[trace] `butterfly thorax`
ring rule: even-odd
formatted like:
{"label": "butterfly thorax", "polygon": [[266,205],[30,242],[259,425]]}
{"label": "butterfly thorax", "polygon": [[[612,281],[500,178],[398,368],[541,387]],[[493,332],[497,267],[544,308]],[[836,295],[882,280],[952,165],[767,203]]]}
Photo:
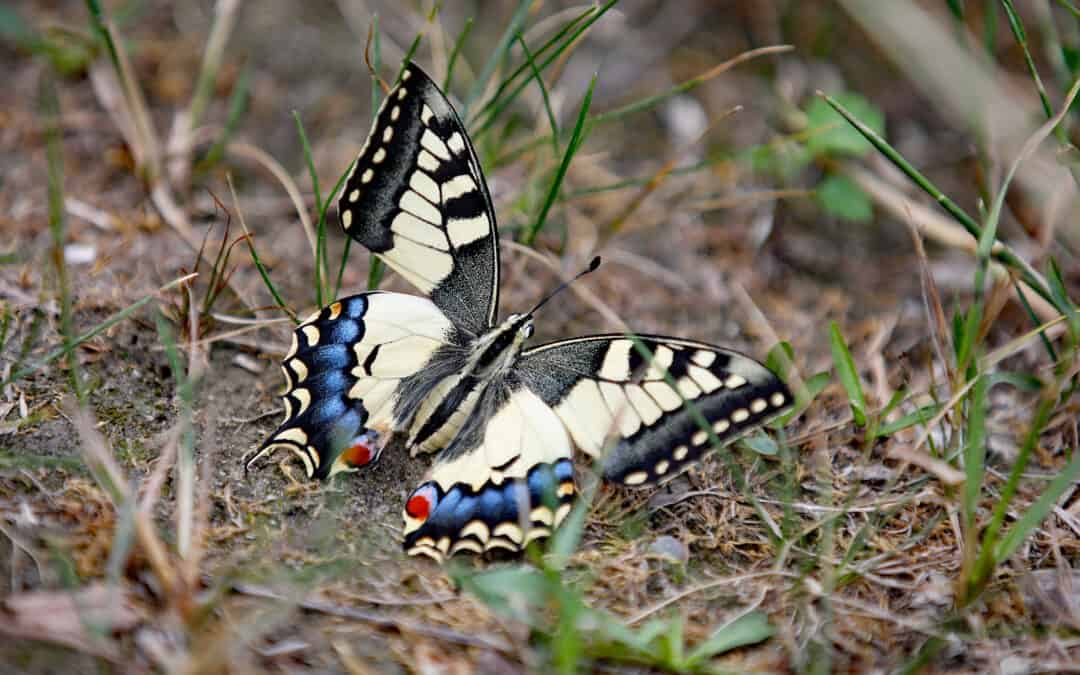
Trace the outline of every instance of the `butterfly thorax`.
{"label": "butterfly thorax", "polygon": [[500,382],[511,369],[521,354],[525,342],[533,333],[532,316],[515,314],[469,342],[464,367],[454,376],[445,378],[434,387],[420,405],[409,427],[407,444],[412,454],[440,451],[448,446],[458,434],[464,421],[474,412],[484,393],[493,383]]}

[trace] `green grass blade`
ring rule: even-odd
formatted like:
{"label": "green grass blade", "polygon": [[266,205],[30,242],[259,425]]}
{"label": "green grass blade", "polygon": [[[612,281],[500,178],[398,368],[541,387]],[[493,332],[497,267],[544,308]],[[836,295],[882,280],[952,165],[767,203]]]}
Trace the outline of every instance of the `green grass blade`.
{"label": "green grass blade", "polygon": [[195,276],[188,274],[161,287],[156,291],[145,296],[122,310],[117,312],[104,321],[93,328],[75,337],[70,344],[58,348],[51,351],[38,362],[15,372],[6,379],[0,382],[0,388],[34,373],[40,370],[56,359],[107,330],[130,316],[143,306],[160,295],[191,279]]}
{"label": "green grass blade", "polygon": [[265,285],[279,308],[287,314],[295,324],[300,323],[295,314],[284,301],[271,280],[267,269],[260,259],[253,242],[253,238],[247,227],[230,174],[226,174],[226,178],[233,204],[244,233],[250,255]]}
{"label": "green grass blade", "polygon": [[454,70],[462,48],[470,33],[474,24],[474,20],[471,16],[466,19],[462,30],[455,41],[453,48],[449,57],[446,74],[442,84],[442,90],[449,93],[453,80]]}
{"label": "green grass blade", "polygon": [[204,171],[220,162],[226,148],[246,110],[249,99],[251,75],[252,69],[245,64],[238,77],[229,101],[227,117],[221,134],[205,154],[197,166],[197,170]]}
{"label": "green grass blade", "polygon": [[979,376],[973,386],[968,399],[967,430],[964,452],[964,467],[965,477],[961,511],[965,526],[970,531],[975,526],[978,504],[986,468],[986,442],[987,436],[986,421],[990,383],[987,377]]}
{"label": "green grass blade", "polygon": [[541,75],[535,63],[534,59],[521,35],[518,33],[517,40],[521,47],[526,60],[532,70],[533,76],[541,92],[544,107],[548,120],[551,131],[550,136],[555,156],[559,156],[560,152],[559,141],[559,131],[557,121],[551,105],[549,94]]}
{"label": "green grass blade", "polygon": [[[959,223],[974,237],[978,240],[982,233],[982,229],[976,221],[912,165],[882,137],[855,117],[832,97],[822,94],[828,103],[874,145],[876,149],[936,201]],[[1008,267],[1019,271],[1023,280],[1034,290],[1047,301],[1053,303],[1053,299],[1045,285],[1028,263],[1014,253],[1010,248],[999,242],[1000,246],[994,248],[994,257]]]}
{"label": "green grass blade", "polygon": [[978,594],[991,577],[995,566],[1002,560],[995,557],[1000,544],[998,536],[1018,491],[1021,479],[1041,434],[1049,421],[1058,397],[1045,392],[1039,403],[1027,434],[1014,462],[1006,482],[997,500],[990,522],[984,531],[980,553],[971,577],[968,582],[967,600],[971,600]]}
{"label": "green grass blade", "polygon": [[[299,112],[293,110],[293,114],[302,146],[304,157],[312,183],[317,213],[324,214],[320,188],[317,173],[314,165],[312,151]],[[316,289],[316,304],[320,307],[324,305],[323,271],[326,245],[325,218],[321,216],[316,227],[316,247],[314,280]]]}
{"label": "green grass blade", "polygon": [[[333,299],[339,298],[344,271],[347,265],[351,248],[352,238],[346,235],[344,247],[334,288]],[[340,191],[346,179],[351,172],[355,164],[356,160],[354,159],[344,173],[340,176],[328,201],[332,201],[333,197]]]}
{"label": "green grass blade", "polygon": [[1050,513],[1060,498],[1080,477],[1080,452],[1073,451],[1073,458],[1054,478],[1034,502],[1013,525],[995,548],[994,557],[999,563],[1007,560]]}
{"label": "green grass blade", "polygon": [[852,356],[836,322],[832,321],[830,325],[830,345],[834,363],[838,377],[846,392],[856,425],[865,426],[868,420],[867,415],[868,408],[861,382]]}
{"label": "green grass blade", "polygon": [[720,628],[699,644],[687,655],[685,662],[692,668],[702,664],[707,660],[715,656],[739,647],[760,643],[772,637],[776,631],[769,621],[768,617],[764,612],[754,611],[740,617]]}
{"label": "green grass blade", "polygon": [[[547,56],[539,65],[538,69],[541,73],[577,41],[580,36],[613,7],[617,0],[610,0],[598,9],[591,8],[572,20],[543,45],[532,53],[538,58],[550,49],[554,49],[553,53]],[[504,110],[512,104],[528,84],[530,77],[519,82],[505,95],[511,84],[523,73],[530,72],[528,64],[523,63],[498,87],[495,93],[484,107],[475,117],[471,134],[475,140],[494,125],[495,121],[500,118]]]}
{"label": "green grass blade", "polygon": [[460,115],[463,120],[468,119],[468,112],[471,106],[476,103],[483,94],[489,81],[502,61],[506,56],[513,42],[514,38],[521,30],[532,4],[532,0],[519,0],[518,6],[511,18],[499,40],[496,44],[483,68],[480,72],[461,108]]}
{"label": "green grass blade", "polygon": [[526,232],[522,242],[530,246],[545,224],[549,211],[557,198],[571,161],[584,139],[583,134],[588,113],[597,79],[597,75],[594,74],[584,99],[570,140],[557,172],[553,180],[544,203],[536,220]]}
{"label": "green grass blade", "polygon": [[74,351],[75,347],[70,281],[65,256],[66,223],[64,207],[64,183],[62,133],[60,126],[60,104],[51,70],[43,73],[39,95],[39,102],[46,124],[47,189],[48,193],[48,219],[50,231],[53,240],[52,255],[54,267],[57,275],[60,305],[60,328],[64,341],[64,349],[67,355],[67,367],[72,389],[80,403],[84,402],[85,395],[77,356]]}

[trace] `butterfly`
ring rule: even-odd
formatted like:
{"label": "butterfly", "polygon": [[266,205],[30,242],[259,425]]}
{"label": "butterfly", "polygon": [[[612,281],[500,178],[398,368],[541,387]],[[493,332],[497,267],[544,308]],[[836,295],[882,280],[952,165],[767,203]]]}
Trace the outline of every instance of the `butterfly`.
{"label": "butterfly", "polygon": [[425,295],[375,291],[336,300],[298,325],[283,363],[285,418],[244,466],[281,447],[298,454],[309,477],[323,478],[369,466],[386,450],[436,454],[426,480],[412,491],[404,504],[404,550],[411,555],[427,555],[439,561],[458,552],[521,551],[532,541],[548,537],[567,515],[575,498],[573,447],[599,459],[604,480],[628,486],[655,484],[678,474],[714,446],[760,426],[789,407],[793,399],[785,383],[762,364],[738,352],[697,341],[653,335],[597,334],[528,347],[536,309],[499,319],[499,246],[493,205],[477,156],[459,116],[439,88],[420,68],[408,63],[383,103],[343,189],[338,206],[342,228]]}

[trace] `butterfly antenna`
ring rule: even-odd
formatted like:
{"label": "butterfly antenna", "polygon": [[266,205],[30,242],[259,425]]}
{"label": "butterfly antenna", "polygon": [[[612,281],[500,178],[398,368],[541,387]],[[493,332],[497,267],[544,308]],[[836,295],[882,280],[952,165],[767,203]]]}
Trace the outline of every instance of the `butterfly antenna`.
{"label": "butterfly antenna", "polygon": [[582,277],[596,270],[601,265],[601,256],[596,256],[591,261],[587,267],[572,278],[562,283],[555,289],[535,305],[533,309],[528,312],[526,316],[531,316],[553,297]]}

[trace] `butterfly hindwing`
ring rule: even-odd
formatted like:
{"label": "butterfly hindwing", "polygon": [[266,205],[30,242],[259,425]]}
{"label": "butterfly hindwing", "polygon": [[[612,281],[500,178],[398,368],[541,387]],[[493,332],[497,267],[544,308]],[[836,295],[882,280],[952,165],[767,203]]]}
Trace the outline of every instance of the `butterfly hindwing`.
{"label": "butterfly hindwing", "polygon": [[444,95],[422,70],[408,63],[397,86],[387,95],[339,200],[339,212],[344,229],[434,301],[458,326],[476,335],[493,325],[498,301],[499,262],[494,211],[478,159],[460,119]]}
{"label": "butterfly hindwing", "polygon": [[394,408],[403,381],[415,382],[433,356],[454,338],[454,329],[448,318],[427,298],[396,293],[372,292],[342,299],[319,311],[295,329],[292,346],[281,364],[288,385],[282,395],[286,416],[276,431],[261,445],[246,466],[279,447],[289,449],[303,460],[308,477],[326,478],[339,471],[358,468],[374,460],[401,423]]}
{"label": "butterfly hindwing", "polygon": [[710,434],[702,428],[695,411],[722,443],[766,422],[791,404],[791,394],[785,384],[765,366],[738,352],[698,342],[659,336],[637,336],[636,340],[624,335],[593,336],[551,343],[523,352],[516,372],[558,416],[579,448],[602,459],[604,479],[627,485],[655,483],[675,475],[696,460],[713,445]]}
{"label": "butterfly hindwing", "polygon": [[405,550],[410,554],[425,554],[438,560],[461,551],[480,553],[498,548],[517,553],[534,540],[547,537],[568,513],[575,493],[571,460],[573,446],[557,414],[534,393],[511,377],[490,387],[457,438],[436,458],[427,480],[411,493],[405,508]]}

